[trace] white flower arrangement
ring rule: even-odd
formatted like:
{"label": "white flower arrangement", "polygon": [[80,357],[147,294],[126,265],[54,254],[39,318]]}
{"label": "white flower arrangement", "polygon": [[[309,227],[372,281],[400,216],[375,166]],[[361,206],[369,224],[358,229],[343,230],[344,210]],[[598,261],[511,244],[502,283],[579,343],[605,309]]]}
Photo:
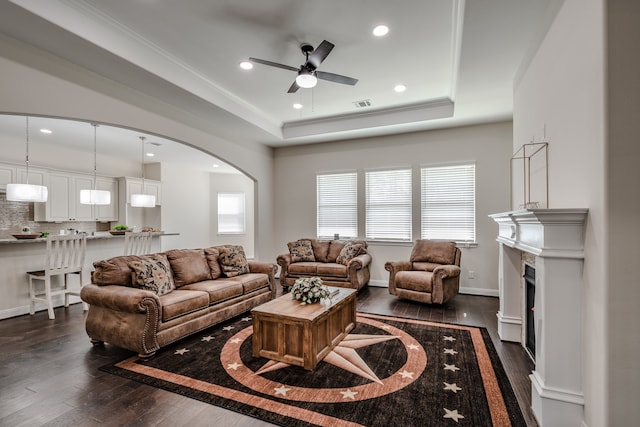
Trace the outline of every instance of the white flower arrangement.
{"label": "white flower arrangement", "polygon": [[321,278],[317,276],[297,279],[291,289],[292,298],[301,302],[301,305],[317,303],[322,299],[329,299],[331,296],[329,289],[323,282]]}

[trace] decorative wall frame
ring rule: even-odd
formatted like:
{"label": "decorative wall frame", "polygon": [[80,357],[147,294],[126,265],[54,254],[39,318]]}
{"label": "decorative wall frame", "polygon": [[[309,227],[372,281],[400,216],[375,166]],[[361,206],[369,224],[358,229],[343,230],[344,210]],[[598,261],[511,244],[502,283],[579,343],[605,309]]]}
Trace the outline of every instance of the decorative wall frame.
{"label": "decorative wall frame", "polygon": [[[549,208],[549,200],[548,191],[549,187],[548,180],[548,141],[542,141],[540,142],[534,142],[523,144],[513,155],[510,160],[510,206],[513,207],[514,171],[514,161],[522,161],[522,181],[523,203],[518,206],[520,209],[539,208]],[[544,153],[544,207],[541,204],[543,200],[531,201],[531,159],[539,153]]]}

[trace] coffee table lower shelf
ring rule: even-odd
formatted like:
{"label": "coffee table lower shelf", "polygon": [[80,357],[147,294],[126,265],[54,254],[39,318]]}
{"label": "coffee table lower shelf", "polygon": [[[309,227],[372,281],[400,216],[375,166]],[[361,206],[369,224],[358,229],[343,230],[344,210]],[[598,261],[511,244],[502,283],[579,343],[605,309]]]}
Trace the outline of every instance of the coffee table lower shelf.
{"label": "coffee table lower shelf", "polygon": [[317,365],[356,325],[356,291],[352,289],[340,288],[340,292],[332,300],[332,305],[327,307],[321,304],[303,305],[291,298],[290,294],[285,295],[252,309],[253,326],[252,351],[253,356],[266,358],[302,367],[308,370],[313,370]]}

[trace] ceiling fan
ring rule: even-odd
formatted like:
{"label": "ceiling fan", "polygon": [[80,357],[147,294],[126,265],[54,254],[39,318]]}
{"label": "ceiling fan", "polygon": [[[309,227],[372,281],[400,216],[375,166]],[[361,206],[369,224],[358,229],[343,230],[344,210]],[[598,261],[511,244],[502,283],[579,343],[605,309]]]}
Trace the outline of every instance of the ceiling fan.
{"label": "ceiling fan", "polygon": [[315,49],[310,44],[304,43],[301,46],[301,50],[306,59],[305,63],[298,68],[274,62],[251,57],[248,61],[292,71],[297,72],[298,76],[289,89],[287,93],[294,93],[300,88],[313,88],[317,83],[317,79],[320,79],[342,84],[351,85],[355,85],[358,81],[358,79],[328,72],[318,71],[317,69],[326,58],[334,47],[334,44],[325,40]]}

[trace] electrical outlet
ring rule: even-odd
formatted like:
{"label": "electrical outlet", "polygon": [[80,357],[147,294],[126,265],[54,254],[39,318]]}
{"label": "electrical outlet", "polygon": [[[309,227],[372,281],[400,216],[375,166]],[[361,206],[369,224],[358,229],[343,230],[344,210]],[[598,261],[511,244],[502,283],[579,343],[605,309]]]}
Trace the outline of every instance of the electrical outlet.
{"label": "electrical outlet", "polygon": [[470,279],[474,279],[475,277],[475,271],[473,270],[468,270],[468,278]]}

